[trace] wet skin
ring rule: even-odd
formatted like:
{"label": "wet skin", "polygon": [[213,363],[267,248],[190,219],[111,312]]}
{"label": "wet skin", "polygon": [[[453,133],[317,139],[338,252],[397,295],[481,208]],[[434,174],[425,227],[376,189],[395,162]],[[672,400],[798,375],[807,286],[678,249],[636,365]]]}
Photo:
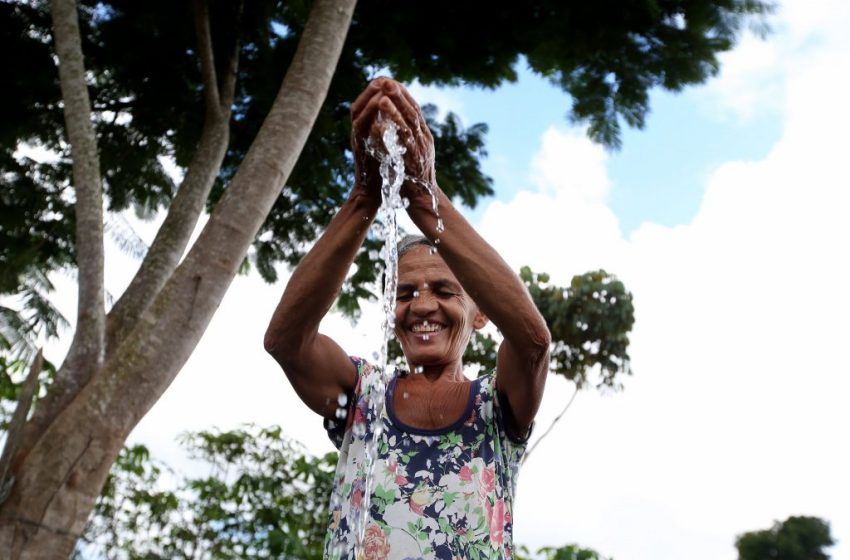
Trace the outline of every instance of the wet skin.
{"label": "wet skin", "polygon": [[396,333],[409,364],[414,368],[422,367],[422,373],[431,380],[444,375],[459,380],[462,376],[462,357],[473,330],[482,328],[487,322],[487,318],[482,314],[441,257],[432,253],[427,246],[417,246],[405,254],[399,263],[399,278],[395,310]]}
{"label": "wet skin", "polygon": [[399,418],[406,423],[421,428],[437,428],[449,425],[458,419],[465,407],[469,392],[469,380],[463,376],[462,357],[474,329],[480,329],[487,323],[487,319],[469,296],[441,257],[425,246],[417,246],[404,254],[399,263],[399,280],[395,310],[396,333],[411,369],[422,374],[400,377],[394,403]]}
{"label": "wet skin", "polygon": [[[523,283],[496,251],[476,232],[436,183],[433,136],[417,103],[400,83],[384,78],[372,81],[351,106],[355,182],[349,197],[294,272],[271,319],[263,344],[280,364],[300,398],[312,409],[326,418],[335,418],[338,395],[352,393],[357,371],[343,348],[318,331],[322,318],[330,310],[380,206],[381,192],[377,161],[365,150],[366,138],[378,144],[387,121],[395,123],[405,150],[406,179],[401,192],[410,202],[406,212],[418,229],[430,240],[440,238],[439,255],[431,255],[426,247],[414,249],[400,260],[402,290],[396,311],[397,333],[411,367],[423,366],[423,374],[405,376],[398,389],[409,394],[409,401],[421,402],[426,413],[416,413],[417,405],[407,405],[411,417],[402,419],[415,426],[447,425],[457,419],[453,403],[463,403],[470,383],[462,376],[462,356],[473,330],[487,321],[477,310],[481,309],[504,336],[497,355],[496,372],[499,393],[512,408],[516,434],[522,433],[532,422],[542,396],[548,365],[550,334]],[[441,224],[434,212],[431,192],[437,195]],[[438,408],[449,403],[448,415]]]}

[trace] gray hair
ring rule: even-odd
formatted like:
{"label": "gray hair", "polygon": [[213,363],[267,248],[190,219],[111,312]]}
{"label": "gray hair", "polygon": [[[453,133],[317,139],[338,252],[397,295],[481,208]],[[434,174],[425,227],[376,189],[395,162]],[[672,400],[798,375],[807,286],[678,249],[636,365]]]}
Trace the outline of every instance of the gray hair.
{"label": "gray hair", "polygon": [[425,246],[433,249],[435,246],[432,242],[422,235],[416,234],[407,234],[397,243],[397,253],[399,259],[405,254],[417,246]]}

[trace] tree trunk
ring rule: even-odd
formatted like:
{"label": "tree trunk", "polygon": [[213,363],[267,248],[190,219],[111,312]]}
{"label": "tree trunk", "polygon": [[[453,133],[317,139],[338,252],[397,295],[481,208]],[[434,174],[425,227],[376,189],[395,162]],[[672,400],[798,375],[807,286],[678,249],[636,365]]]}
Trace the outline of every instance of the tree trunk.
{"label": "tree trunk", "polygon": [[231,282],[252,241],[284,185],[305,142],[327,92],[353,12],[355,0],[316,0],[297,50],[272,108],[234,179],[192,249],[150,305],[102,367],[90,369],[90,381],[44,431],[25,456],[19,457],[14,469],[17,482],[8,501],[0,506],[0,557],[14,559],[68,558],[82,531],[111,466],[130,431],[168,387],[194,349]]}

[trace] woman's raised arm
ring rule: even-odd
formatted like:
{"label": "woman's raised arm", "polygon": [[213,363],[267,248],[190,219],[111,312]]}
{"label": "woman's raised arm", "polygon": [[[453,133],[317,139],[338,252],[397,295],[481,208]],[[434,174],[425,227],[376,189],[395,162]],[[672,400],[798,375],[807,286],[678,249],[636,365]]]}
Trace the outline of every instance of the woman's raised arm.
{"label": "woman's raised arm", "polygon": [[[408,213],[416,225],[428,239],[435,241],[440,255],[481,310],[499,329],[504,337],[497,357],[497,385],[501,393],[508,398],[514,422],[515,435],[523,435],[532,422],[539,406],[548,369],[550,334],[545,322],[518,276],[454,207],[449,198],[442,193],[435,181],[433,139],[419,107],[402,85],[395,83],[396,89],[382,101],[381,110],[399,125],[402,140],[407,149],[405,157],[406,173],[414,178],[404,185],[404,194],[410,201]],[[433,209],[431,195],[422,183],[430,185],[437,198],[440,223]]]}
{"label": "woman's raised arm", "polygon": [[281,366],[301,399],[313,410],[326,417],[334,418],[338,394],[352,391],[356,374],[355,367],[344,350],[333,340],[318,332],[319,324],[331,307],[380,205],[380,178],[376,161],[366,153],[363,139],[379,133],[376,122],[377,113],[382,97],[385,80],[374,80],[352,105],[352,145],[355,163],[355,184],[348,199],[331,221],[326,230],[296,268],[274,312],[264,338],[264,347]]}

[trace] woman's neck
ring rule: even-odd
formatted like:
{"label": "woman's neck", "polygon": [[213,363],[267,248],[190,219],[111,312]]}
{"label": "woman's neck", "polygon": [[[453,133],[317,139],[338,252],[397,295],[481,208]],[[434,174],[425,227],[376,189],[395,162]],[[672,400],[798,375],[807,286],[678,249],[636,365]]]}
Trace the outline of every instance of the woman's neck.
{"label": "woman's neck", "polygon": [[418,376],[431,383],[439,382],[444,383],[462,383],[468,380],[463,374],[463,369],[462,362],[460,360],[447,364],[438,364],[427,366],[413,366],[409,371]]}

